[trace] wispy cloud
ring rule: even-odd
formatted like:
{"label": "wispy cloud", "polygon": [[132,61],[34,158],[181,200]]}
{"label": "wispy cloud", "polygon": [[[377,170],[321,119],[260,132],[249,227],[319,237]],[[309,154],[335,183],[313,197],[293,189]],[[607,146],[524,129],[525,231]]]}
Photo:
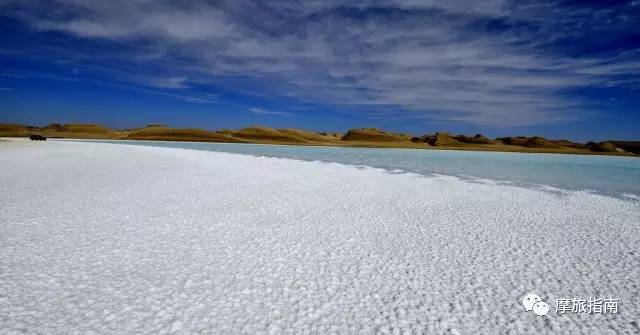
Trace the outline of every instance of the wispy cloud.
{"label": "wispy cloud", "polygon": [[267,110],[262,108],[253,107],[248,109],[249,112],[256,115],[268,115],[287,116],[294,116],[294,114],[289,112]]}
{"label": "wispy cloud", "polygon": [[147,85],[159,88],[170,88],[175,89],[186,88],[188,87],[187,82],[187,77],[175,77],[165,78],[151,77],[149,78],[145,78],[144,80]]}
{"label": "wispy cloud", "polygon": [[[222,85],[233,90],[247,90],[256,95],[274,95],[293,98],[297,101],[363,107],[354,109],[362,113],[387,114],[391,117],[421,118],[439,121],[457,121],[485,125],[518,126],[551,123],[583,117],[591,102],[568,93],[583,87],[612,86],[639,86],[640,66],[638,50],[616,50],[577,56],[557,51],[553,46],[559,40],[584,38],[586,24],[590,30],[612,31],[640,25],[640,18],[607,8],[597,11],[577,6],[563,9],[556,2],[491,0],[473,3],[459,0],[401,1],[397,0],[365,1],[313,0],[301,2],[240,0],[214,5],[199,1],[183,3],[136,1],[89,2],[73,0],[54,1],[50,7],[37,1],[25,0],[6,4],[5,11],[28,22],[36,30],[64,32],[83,39],[108,41],[127,47],[125,55],[112,55],[104,61],[98,56],[90,60],[108,67],[113,58],[134,68],[137,63],[146,65],[134,74],[119,72],[121,77],[139,84],[162,89],[185,90],[195,83]],[[250,113],[266,115],[289,115],[285,112],[251,108]],[[150,67],[154,69],[172,69],[161,75],[143,70]],[[229,85],[229,78],[242,81],[242,85]],[[52,15],[42,14],[54,7]]]}
{"label": "wispy cloud", "polygon": [[2,77],[3,76],[11,78],[15,78],[20,79],[18,78],[23,78],[27,77],[25,75],[10,73],[2,73]]}

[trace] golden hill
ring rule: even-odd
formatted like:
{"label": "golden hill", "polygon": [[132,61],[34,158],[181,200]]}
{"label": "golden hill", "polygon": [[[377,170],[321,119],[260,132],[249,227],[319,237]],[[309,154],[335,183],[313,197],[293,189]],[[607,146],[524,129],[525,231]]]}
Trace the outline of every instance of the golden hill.
{"label": "golden hill", "polygon": [[180,141],[192,141],[215,142],[226,142],[241,143],[246,142],[239,139],[223,134],[200,129],[191,128],[179,129],[156,125],[151,125],[146,127],[132,130],[126,135],[125,139],[142,140],[157,140]]}
{"label": "golden hill", "polygon": [[415,137],[411,139],[412,142],[419,143],[424,143],[428,144],[432,146],[445,147],[454,147],[463,146],[466,144],[460,141],[455,137],[446,132],[438,132],[434,134],[427,134],[423,136],[419,137]]}
{"label": "golden hill", "polygon": [[315,145],[362,147],[470,150],[585,154],[632,155],[639,152],[640,142],[622,141],[590,142],[586,144],[576,143],[566,140],[551,140],[540,137],[505,137],[492,140],[479,134],[474,136],[454,135],[444,132],[414,137],[408,135],[389,132],[373,128],[350,129],[346,134],[334,133],[321,133],[289,128],[283,129],[255,126],[238,130],[226,129],[215,131],[192,128],[173,128],[161,125],[152,125],[135,129],[115,130],[96,124],[53,124],[43,127],[35,127],[16,124],[0,124],[0,137],[27,137],[34,134],[55,138],[148,140],[169,141],[183,141],[249,143]]}
{"label": "golden hill", "polygon": [[114,131],[101,125],[93,124],[66,124],[59,126],[52,124],[48,128],[54,129],[61,132],[83,133],[102,134],[110,134],[114,133]]}
{"label": "golden hill", "polygon": [[46,137],[59,138],[86,138],[91,139],[95,138],[106,139],[112,139],[119,138],[120,134],[113,130],[103,126],[95,124],[67,124],[63,125],[57,124],[52,124],[45,127],[35,127],[11,124],[0,124],[0,136],[19,137],[28,136],[32,134],[42,135]]}
{"label": "golden hill", "polygon": [[386,132],[375,128],[361,128],[359,129],[351,129],[342,137],[342,141],[362,141],[385,142],[408,142],[411,138],[409,135]]}
{"label": "golden hill", "polygon": [[241,129],[237,131],[231,131],[230,135],[234,137],[243,139],[248,140],[260,141],[273,142],[278,142],[301,143],[306,142],[306,140],[294,133],[290,133],[282,132],[278,130],[272,128],[264,127],[259,127],[250,127]]}
{"label": "golden hill", "polygon": [[22,125],[14,124],[0,124],[0,136],[11,137],[24,137],[29,136],[29,130],[26,126]]}
{"label": "golden hill", "polygon": [[302,144],[306,143],[313,144],[319,144],[338,141],[340,138],[332,135],[328,135],[296,129],[287,128],[285,129],[275,129],[267,127],[254,126],[237,130],[221,130],[219,133],[249,141],[255,141],[261,143],[293,143]]}

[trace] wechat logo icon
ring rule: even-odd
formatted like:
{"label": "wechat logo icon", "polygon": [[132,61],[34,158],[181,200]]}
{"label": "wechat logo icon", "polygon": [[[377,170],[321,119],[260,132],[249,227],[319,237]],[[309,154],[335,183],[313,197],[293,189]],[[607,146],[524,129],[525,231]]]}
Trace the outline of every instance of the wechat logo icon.
{"label": "wechat logo icon", "polygon": [[541,299],[537,294],[529,293],[524,296],[522,300],[522,304],[527,312],[531,311],[535,314],[539,316],[546,316],[549,311],[549,305],[541,300]]}

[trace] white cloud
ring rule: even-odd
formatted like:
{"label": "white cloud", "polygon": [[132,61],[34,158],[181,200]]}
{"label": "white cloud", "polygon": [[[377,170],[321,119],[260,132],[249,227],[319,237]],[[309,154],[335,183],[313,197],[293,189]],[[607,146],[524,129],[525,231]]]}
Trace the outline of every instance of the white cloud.
{"label": "white cloud", "polygon": [[159,88],[167,88],[176,89],[187,88],[187,77],[172,77],[166,78],[150,77],[144,79],[147,85]]}
{"label": "white cloud", "polygon": [[[191,83],[228,85],[228,78],[241,79],[245,85],[233,85],[233,89],[251,91],[248,87],[259,87],[252,94],[269,94],[292,97],[300,101],[368,107],[359,109],[379,114],[382,108],[414,118],[460,121],[486,125],[524,125],[550,123],[574,118],[588,102],[563,93],[580,87],[603,85],[637,85],[639,78],[627,76],[640,73],[636,52],[573,58],[550,52],[542,47],[544,43],[580,33],[579,29],[567,29],[581,20],[598,20],[591,13],[578,10],[560,11],[552,5],[535,2],[518,4],[502,0],[471,3],[467,1],[400,1],[394,0],[349,2],[336,0],[295,2],[285,1],[235,1],[215,6],[198,1],[188,4],[171,5],[167,2],[135,1],[93,2],[66,0],[56,4],[58,15],[20,14],[37,29],[61,31],[81,37],[105,39],[127,46],[137,46],[122,61],[170,69],[163,75],[143,72],[123,75],[120,69],[118,76],[143,85],[168,89],[186,89]],[[474,28],[473,24],[488,18],[537,24],[537,32],[504,29],[493,33]],[[287,115],[283,112],[251,108],[253,114]],[[387,8],[378,12],[372,8]],[[351,9],[358,13],[346,14]]]}
{"label": "white cloud", "polygon": [[249,112],[253,114],[260,115],[268,115],[287,116],[293,116],[294,114],[289,112],[275,111],[268,110],[261,108],[253,107],[248,109]]}
{"label": "white cloud", "polygon": [[82,19],[77,19],[69,22],[57,22],[45,21],[37,23],[37,28],[41,30],[56,30],[69,32],[80,36],[91,37],[116,38],[129,36],[132,33],[130,28],[117,22],[99,22]]}

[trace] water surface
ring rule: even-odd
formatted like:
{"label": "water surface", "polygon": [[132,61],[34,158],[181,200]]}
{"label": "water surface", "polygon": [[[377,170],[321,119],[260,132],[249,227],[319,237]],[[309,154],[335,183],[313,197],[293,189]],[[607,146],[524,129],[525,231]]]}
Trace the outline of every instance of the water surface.
{"label": "water surface", "polygon": [[507,183],[525,186],[535,186],[544,185],[567,190],[586,190],[609,195],[636,198],[640,197],[640,159],[632,157],[554,154],[440,150],[410,149],[331,147],[223,143],[144,141],[108,141],[109,143],[215,151],[271,157],[289,158],[310,161],[334,162],[352,165],[362,165],[386,169],[392,171],[397,170],[427,175],[439,174],[456,176],[464,178],[485,178]]}

